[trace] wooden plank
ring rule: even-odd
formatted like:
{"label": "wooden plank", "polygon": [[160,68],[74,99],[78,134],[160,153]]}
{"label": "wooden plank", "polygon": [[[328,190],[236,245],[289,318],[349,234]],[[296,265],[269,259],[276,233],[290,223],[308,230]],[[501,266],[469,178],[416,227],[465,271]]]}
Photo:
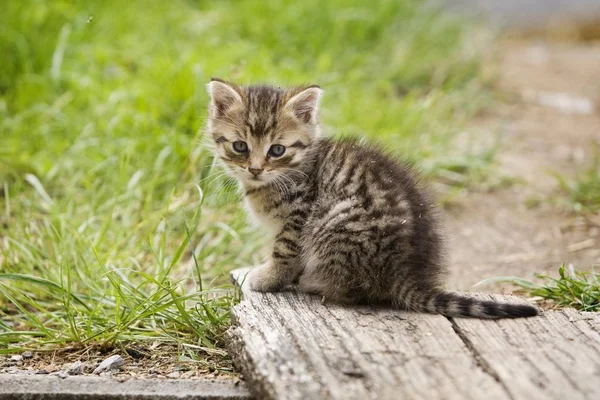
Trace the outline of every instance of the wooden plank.
{"label": "wooden plank", "polygon": [[[464,339],[483,368],[502,382],[513,399],[600,399],[600,313],[584,313],[569,309],[557,311],[548,311],[538,318],[515,320],[501,320],[492,322],[470,319],[457,319],[453,321],[458,334]],[[481,296],[502,300],[502,296]]]}
{"label": "wooden plank", "polygon": [[[471,399],[511,399],[507,389],[483,368],[459,335],[455,333],[451,321],[442,316],[419,314],[388,309],[367,307],[344,307],[321,303],[320,299],[296,292],[274,293],[250,292],[246,285],[242,285],[243,301],[233,309],[233,326],[228,335],[229,350],[236,363],[242,370],[252,392],[257,399]],[[241,283],[248,270],[237,270],[233,275],[235,282]]]}

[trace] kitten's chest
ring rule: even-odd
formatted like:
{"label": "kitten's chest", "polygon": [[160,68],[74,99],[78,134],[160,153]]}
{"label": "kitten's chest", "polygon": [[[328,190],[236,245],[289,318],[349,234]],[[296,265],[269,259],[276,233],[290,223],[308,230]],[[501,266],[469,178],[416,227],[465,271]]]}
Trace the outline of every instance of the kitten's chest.
{"label": "kitten's chest", "polygon": [[282,206],[277,207],[271,202],[267,202],[260,198],[254,197],[246,197],[245,202],[246,209],[252,222],[260,225],[267,230],[269,234],[276,235],[281,231],[284,221],[284,211]]}

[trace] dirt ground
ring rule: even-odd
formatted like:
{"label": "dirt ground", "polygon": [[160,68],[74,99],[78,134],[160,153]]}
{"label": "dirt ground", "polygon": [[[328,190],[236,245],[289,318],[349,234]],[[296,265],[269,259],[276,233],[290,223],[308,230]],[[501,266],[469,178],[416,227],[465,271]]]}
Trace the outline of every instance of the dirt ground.
{"label": "dirt ground", "polygon": [[[208,353],[198,355],[203,361],[195,361],[186,357],[181,358],[176,355],[180,353],[175,345],[157,342],[152,344],[142,345],[130,345],[125,348],[115,348],[111,349],[90,347],[86,348],[64,348],[59,350],[46,352],[25,352],[19,355],[12,355],[0,356],[0,374],[21,374],[56,375],[65,379],[72,375],[103,376],[111,376],[120,380],[143,378],[164,379],[193,379],[228,380],[239,383],[239,374],[233,370],[231,363],[224,350],[216,349],[207,349]],[[94,375],[94,371],[102,361],[115,354],[120,355],[123,359],[123,363],[120,368]],[[81,370],[77,373],[68,373],[69,369],[77,360],[82,363]]]}
{"label": "dirt ground", "polygon": [[555,275],[561,263],[573,263],[576,269],[588,270],[594,265],[600,265],[600,216],[579,217],[561,210],[552,201],[561,197],[553,171],[570,176],[590,162],[594,146],[600,145],[600,42],[570,42],[512,38],[499,41],[490,52],[490,64],[493,68],[501,101],[472,122],[469,128],[483,140],[494,134],[501,135],[502,149],[499,155],[500,173],[521,181],[506,188],[487,192],[470,191],[445,212],[445,230],[448,240],[448,252],[451,268],[448,287],[462,290],[510,292],[510,285],[471,286],[486,278],[501,276],[517,276],[532,279],[535,272]]}

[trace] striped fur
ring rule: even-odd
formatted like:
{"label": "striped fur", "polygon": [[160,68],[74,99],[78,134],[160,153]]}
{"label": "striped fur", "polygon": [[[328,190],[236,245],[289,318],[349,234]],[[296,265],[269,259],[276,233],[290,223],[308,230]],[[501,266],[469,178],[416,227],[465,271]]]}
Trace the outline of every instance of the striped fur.
{"label": "striped fur", "polygon": [[[241,87],[215,78],[209,85],[211,100],[209,111],[208,132],[214,138],[216,154],[222,159],[229,173],[239,181],[249,213],[274,237],[271,256],[266,264],[252,270],[248,278],[251,289],[261,291],[278,291],[297,281],[301,290],[323,296],[326,300],[345,303],[390,303],[405,309],[454,316],[486,318],[523,317],[537,315],[537,309],[529,305],[506,304],[472,298],[440,289],[445,268],[436,211],[411,168],[378,149],[351,138],[334,140],[321,137],[318,116],[320,89],[316,86],[285,89],[263,86]],[[240,153],[232,144],[240,141],[246,143],[247,151]],[[273,146],[285,146],[285,152],[280,156],[273,156]]]}

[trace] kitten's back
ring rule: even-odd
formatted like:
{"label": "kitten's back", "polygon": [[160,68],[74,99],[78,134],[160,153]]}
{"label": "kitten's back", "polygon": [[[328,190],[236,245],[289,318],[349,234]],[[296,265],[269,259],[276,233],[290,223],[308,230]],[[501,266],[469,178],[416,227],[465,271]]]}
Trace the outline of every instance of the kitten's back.
{"label": "kitten's back", "polygon": [[440,285],[446,272],[445,267],[442,236],[439,230],[437,213],[434,204],[419,183],[418,177],[409,164],[401,162],[373,146],[362,144],[357,139],[348,138],[339,140],[325,139],[319,143],[316,182],[317,198],[304,235],[304,245],[307,254],[304,286],[320,292],[327,298],[351,303],[388,301],[410,310],[443,314],[447,316],[489,318],[534,316],[538,310],[532,306],[510,304],[487,301],[441,290]]}

